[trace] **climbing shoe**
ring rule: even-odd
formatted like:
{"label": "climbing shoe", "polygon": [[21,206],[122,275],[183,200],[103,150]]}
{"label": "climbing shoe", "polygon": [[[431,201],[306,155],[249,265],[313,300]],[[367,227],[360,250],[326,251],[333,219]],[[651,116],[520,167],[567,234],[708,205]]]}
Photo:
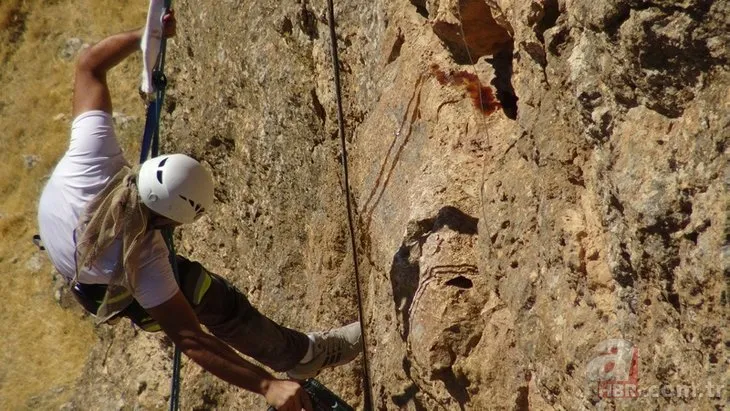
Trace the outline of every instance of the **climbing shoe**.
{"label": "climbing shoe", "polygon": [[348,363],[357,357],[362,348],[362,343],[360,323],[356,322],[346,326],[324,332],[310,333],[309,336],[313,341],[313,351],[311,360],[303,364],[299,364],[287,372],[290,379],[303,380],[314,377],[323,369],[337,366]]}

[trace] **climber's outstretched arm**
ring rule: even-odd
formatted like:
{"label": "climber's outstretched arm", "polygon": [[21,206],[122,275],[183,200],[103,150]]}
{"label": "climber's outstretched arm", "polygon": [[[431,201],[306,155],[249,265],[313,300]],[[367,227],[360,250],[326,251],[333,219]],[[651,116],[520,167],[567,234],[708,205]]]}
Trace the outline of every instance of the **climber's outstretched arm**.
{"label": "climber's outstretched arm", "polygon": [[[112,35],[86,49],[80,56],[76,66],[73,99],[73,118],[87,111],[100,110],[112,114],[112,102],[107,84],[106,73],[139,48],[141,39],[144,33],[144,29],[135,30]],[[174,13],[170,12],[163,17],[164,31],[164,36],[169,38],[175,36],[176,26]]]}
{"label": "climber's outstretched arm", "polygon": [[86,49],[80,56],[76,66],[73,99],[73,118],[87,111],[100,110],[112,114],[112,104],[106,77],[106,72],[122,61],[138,48],[144,30],[140,29],[113,35]]}
{"label": "climber's outstretched arm", "polygon": [[203,331],[192,308],[179,290],[171,299],[158,306],[146,310],[150,316],[158,322],[167,335],[171,338],[184,354],[208,371],[229,383],[264,396],[268,403],[283,411],[311,411],[312,407],[309,398],[298,383],[292,381],[275,379],[271,374],[240,357],[233,349],[214,336]]}

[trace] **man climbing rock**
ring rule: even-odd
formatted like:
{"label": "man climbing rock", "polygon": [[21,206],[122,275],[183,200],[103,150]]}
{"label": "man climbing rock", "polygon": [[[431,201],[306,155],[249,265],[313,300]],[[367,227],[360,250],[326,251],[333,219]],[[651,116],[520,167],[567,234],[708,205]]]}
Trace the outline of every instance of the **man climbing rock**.
{"label": "man climbing rock", "polygon": [[[74,294],[82,305],[102,322],[125,316],[145,330],[165,332],[185,354],[208,371],[230,383],[263,395],[268,403],[280,410],[312,410],[310,400],[296,381],[277,378],[241,357],[235,350],[295,379],[311,378],[322,369],[350,362],[358,355],[361,345],[360,326],[356,323],[326,332],[305,334],[279,325],[258,312],[241,292],[220,276],[209,272],[199,263],[177,256],[179,286],[176,281],[160,229],[193,222],[213,205],[213,182],[210,173],[197,161],[183,154],[159,156],[133,168],[125,161],[113,128],[111,99],[106,77],[107,72],[139,48],[142,29],[110,36],[84,51],[77,62],[73,99],[73,120],[69,147],[55,168],[41,196],[38,218],[41,235],[52,263],[73,285]],[[171,38],[175,33],[175,14],[164,15],[164,35]],[[202,331],[201,324],[211,332]]]}

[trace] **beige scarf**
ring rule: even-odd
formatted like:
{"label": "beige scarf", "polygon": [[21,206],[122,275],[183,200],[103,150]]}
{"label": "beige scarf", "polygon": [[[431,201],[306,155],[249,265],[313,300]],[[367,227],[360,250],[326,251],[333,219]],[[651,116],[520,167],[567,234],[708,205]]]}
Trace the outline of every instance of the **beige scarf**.
{"label": "beige scarf", "polygon": [[96,314],[98,323],[106,321],[127,307],[133,300],[133,292],[137,282],[139,248],[147,230],[149,211],[141,202],[136,183],[139,167],[131,168],[125,165],[109,182],[103,190],[90,202],[80,220],[76,233],[76,275],[73,282],[78,282],[78,274],[84,268],[89,269],[104,252],[116,241],[122,240],[122,256],[115,267],[103,301]]}

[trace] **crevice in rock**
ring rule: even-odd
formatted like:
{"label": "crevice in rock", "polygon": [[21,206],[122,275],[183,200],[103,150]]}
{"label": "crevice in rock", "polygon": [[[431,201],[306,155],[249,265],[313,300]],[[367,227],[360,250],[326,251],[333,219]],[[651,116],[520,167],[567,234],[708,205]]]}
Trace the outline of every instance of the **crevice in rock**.
{"label": "crevice in rock", "polygon": [[615,39],[616,35],[623,24],[625,22],[628,20],[631,14],[631,7],[627,4],[617,4],[618,10],[612,15],[605,18],[604,30],[610,38]]}
{"label": "crevice in rock", "polygon": [[300,28],[311,40],[319,39],[319,34],[316,15],[309,9],[308,1],[304,1],[301,6],[299,14],[299,19],[298,24]]}
{"label": "crevice in rock", "polygon": [[138,385],[137,392],[138,397],[140,395],[147,389],[148,385],[146,381],[141,381]]}
{"label": "crevice in rock", "polygon": [[311,89],[310,93],[312,100],[313,108],[314,112],[317,116],[322,122],[323,125],[326,121],[326,111],[322,105],[319,99],[315,89]]}
{"label": "crevice in rock", "polygon": [[502,107],[491,88],[487,86],[483,86],[477,75],[471,72],[462,70],[445,72],[436,64],[432,64],[430,68],[432,74],[441,85],[459,86],[464,87],[473,104],[479,111],[485,115],[491,114]]}
{"label": "crevice in rock", "polygon": [[[667,300],[674,308],[678,313],[681,313],[681,304],[679,296],[675,288],[675,281],[673,273],[669,271],[665,273],[665,281],[666,279],[665,288],[666,296]],[[677,266],[679,263],[679,259],[677,259]]]}
{"label": "crevice in rock", "polygon": [[433,223],[432,231],[437,231],[445,226],[446,226],[459,233],[473,235],[477,235],[478,219],[470,216],[457,208],[452,206],[444,206],[438,213]]}
{"label": "crevice in rock", "polygon": [[277,28],[277,32],[278,32],[283,35],[291,35],[293,31],[293,25],[291,19],[288,17],[284,17]]}
{"label": "crevice in rock", "polygon": [[624,207],[619,200],[616,195],[612,193],[609,198],[609,205],[615,209],[623,216],[624,214]]}
{"label": "crevice in rock", "polygon": [[454,278],[449,280],[444,284],[446,285],[464,289],[469,289],[473,287],[473,282],[469,279],[463,276],[458,276]]}
{"label": "crevice in rock", "polygon": [[401,333],[401,337],[404,342],[407,339],[410,327],[410,317],[408,313],[413,301],[419,282],[419,270],[418,257],[420,257],[420,247],[421,239],[414,244],[409,244],[404,241],[393,259],[390,275],[391,284],[396,312],[402,316]]}
{"label": "crevice in rock", "polygon": [[561,56],[563,51],[567,48],[568,42],[570,38],[570,32],[569,28],[565,27],[559,27],[550,40],[546,46],[547,52],[559,57]]}
{"label": "crevice in rock", "polygon": [[495,77],[491,83],[496,90],[496,96],[499,101],[506,116],[514,121],[517,117],[518,109],[517,103],[518,99],[511,81],[513,72],[513,52],[512,47],[499,51],[490,59],[485,60],[491,64],[495,71]]}
{"label": "crevice in rock", "polygon": [[168,95],[164,100],[165,112],[166,110],[167,114],[172,114],[175,110],[177,106],[177,98],[173,95]]}
{"label": "crevice in rock", "polygon": [[427,19],[428,19],[429,15],[428,8],[427,10],[426,4],[427,0],[410,0],[411,4],[415,7],[417,12],[423,17]]}
{"label": "crevice in rock", "polygon": [[560,14],[559,4],[557,0],[545,0],[543,3],[544,10],[544,14],[542,18],[535,27],[534,31],[537,37],[541,43],[545,43],[544,37],[544,33],[548,28],[554,27]]}
{"label": "crevice in rock", "polygon": [[[474,65],[482,56],[493,56],[486,61],[495,69],[495,77],[491,83],[496,91],[496,97],[506,116],[514,120],[517,116],[517,97],[512,83],[514,42],[511,33],[511,29],[500,26],[493,17],[491,10],[483,0],[468,0],[459,2],[458,24],[438,20],[433,23],[433,31],[442,41],[451,54],[454,61],[461,65]],[[557,19],[557,15],[551,12],[546,24],[555,24],[549,21],[553,18]],[[481,100],[481,105],[484,109],[484,97],[478,96]]]}
{"label": "crevice in rock", "polygon": [[669,213],[662,217],[657,218],[653,224],[643,227],[639,229],[639,237],[643,242],[648,235],[655,235],[661,238],[664,246],[668,248],[671,247],[673,233],[683,230],[690,222],[690,217],[692,210],[692,202],[683,202],[679,205],[683,212],[680,213],[681,219],[673,213]]}
{"label": "crevice in rock", "polygon": [[[642,243],[646,243],[651,236],[657,237],[661,240],[662,246],[664,251],[659,255],[651,256],[653,261],[658,259],[658,267],[660,271],[660,276],[664,284],[664,295],[667,301],[674,307],[677,312],[681,313],[681,303],[680,298],[675,286],[675,271],[681,262],[679,255],[679,247],[676,240],[673,238],[673,234],[682,231],[691,222],[692,206],[692,202],[686,199],[682,199],[679,205],[679,213],[669,212],[664,216],[656,219],[654,223],[638,230],[638,238]],[[649,254],[644,257],[648,258]]]}
{"label": "crevice in rock", "polygon": [[522,411],[529,411],[529,389],[526,385],[522,387],[518,388],[517,397],[515,401],[515,410]]}
{"label": "crevice in rock", "polygon": [[476,63],[483,56],[496,54],[500,51],[513,48],[513,39],[509,31],[498,24],[493,17],[490,9],[484,0],[467,0],[459,2],[459,16],[460,24],[439,20],[433,21],[433,31],[442,41],[451,54],[456,64],[468,65]]}
{"label": "crevice in rock", "polygon": [[665,291],[667,300],[674,308],[678,313],[682,313],[680,298],[675,286],[675,270],[680,265],[681,261],[680,257],[673,253],[678,253],[678,249],[674,248],[670,248],[670,252],[674,254],[665,261],[659,264],[662,270],[662,276],[665,282]]}
{"label": "crevice in rock", "polygon": [[633,287],[637,275],[636,271],[631,263],[631,257],[628,251],[626,243],[619,244],[620,250],[619,254],[621,258],[618,262],[617,266],[613,273],[614,279],[623,287]]}
{"label": "crevice in rock", "polygon": [[402,47],[405,41],[405,37],[399,27],[395,41],[392,47],[386,64],[389,64],[397,59],[400,55]]}
{"label": "crevice in rock", "polygon": [[699,226],[690,232],[683,235],[684,238],[690,241],[695,245],[697,245],[699,235],[705,231],[711,226],[711,220],[705,219]]}
{"label": "crevice in rock", "polygon": [[529,311],[534,305],[536,301],[536,297],[534,293],[531,293],[531,294],[527,299],[524,304],[523,308],[525,311]]}
{"label": "crevice in rock", "polygon": [[467,390],[470,382],[462,375],[457,376],[454,372],[452,366],[444,369],[436,371],[434,374],[434,378],[443,382],[447,390],[453,399],[457,402],[460,409],[464,411],[464,407],[470,400],[470,396]]}

